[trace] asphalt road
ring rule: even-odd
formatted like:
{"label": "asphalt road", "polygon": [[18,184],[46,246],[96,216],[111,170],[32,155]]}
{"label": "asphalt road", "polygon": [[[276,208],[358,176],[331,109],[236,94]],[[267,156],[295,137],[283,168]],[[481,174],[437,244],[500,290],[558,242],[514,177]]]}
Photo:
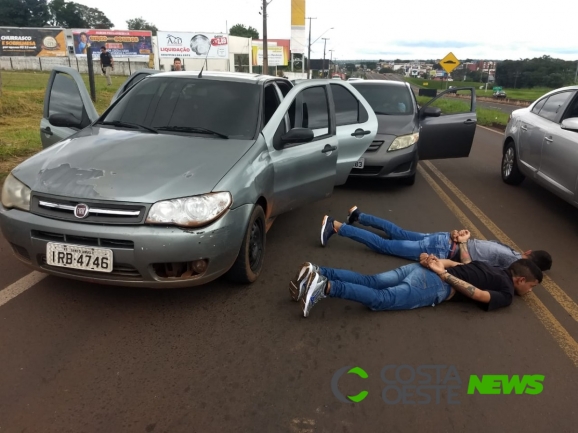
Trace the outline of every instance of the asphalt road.
{"label": "asphalt road", "polygon": [[[351,181],[324,201],[279,217],[269,232],[264,273],[255,285],[238,287],[223,281],[188,290],[152,291],[92,285],[50,277],[40,279],[13,258],[5,241],[0,238],[0,366],[0,432],[188,432],[470,432],[576,432],[576,391],[578,387],[578,297],[575,280],[578,211],[529,181],[516,188],[502,184],[499,173],[501,135],[478,127],[472,152],[469,158],[422,163],[415,185],[406,188],[393,182]],[[478,236],[494,239],[507,237],[522,249],[548,249],[555,259],[549,278],[530,295],[516,298],[512,307],[488,313],[469,303],[453,303],[401,312],[373,312],[351,301],[323,299],[305,320],[298,306],[289,299],[287,284],[303,261],[369,273],[381,272],[408,263],[400,259],[379,255],[350,240],[334,236],[326,248],[319,246],[319,225],[325,212],[342,219],[354,203],[363,211],[383,216],[409,229],[427,232],[466,227]],[[438,403],[434,391],[421,391],[432,399],[427,405],[408,404],[427,399],[411,390],[404,403],[388,404],[382,399],[381,368],[390,365],[440,365],[442,381],[451,370],[454,380],[445,385],[459,385],[448,400],[448,391],[442,391]],[[467,395],[469,376],[486,374],[511,375],[544,375],[543,392],[538,395]],[[350,396],[366,390],[370,393],[360,404],[340,403],[330,389],[333,374],[346,366],[363,368],[370,377],[342,376],[338,390]],[[393,387],[384,396],[391,403],[398,398]],[[407,366],[399,379],[410,380]]]}
{"label": "asphalt road", "polygon": [[[519,109],[523,107],[502,103],[496,102],[492,102],[480,101],[479,98],[476,102],[478,106],[485,108],[497,110],[510,114],[515,110]],[[371,73],[367,73],[367,78],[370,79],[391,80],[396,81],[404,81],[398,74],[387,74]],[[417,96],[417,87],[412,86]],[[455,85],[458,86],[459,82]]]}

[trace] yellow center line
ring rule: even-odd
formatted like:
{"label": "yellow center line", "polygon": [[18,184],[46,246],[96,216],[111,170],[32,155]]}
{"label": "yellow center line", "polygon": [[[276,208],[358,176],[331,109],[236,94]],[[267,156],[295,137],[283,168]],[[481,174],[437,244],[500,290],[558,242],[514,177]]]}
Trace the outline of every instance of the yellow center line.
{"label": "yellow center line", "polygon": [[[526,303],[544,326],[548,330],[560,347],[572,361],[577,368],[578,366],[578,344],[535,294],[531,292],[521,297]],[[425,170],[421,165],[418,165],[417,170],[434,190],[440,198],[458,219],[471,233],[473,237],[484,240],[486,239],[477,227],[473,223],[442,189],[436,182]],[[421,161],[427,163],[429,168],[430,163]]]}
{"label": "yellow center line", "polygon": [[[494,235],[501,242],[510,246],[518,251],[523,251],[520,247],[516,245],[512,239],[511,239],[486,215],[437,168],[430,161],[423,162],[464,204]],[[545,275],[541,284],[568,313],[574,320],[578,321],[578,306],[563,289],[561,289],[549,276]]]}

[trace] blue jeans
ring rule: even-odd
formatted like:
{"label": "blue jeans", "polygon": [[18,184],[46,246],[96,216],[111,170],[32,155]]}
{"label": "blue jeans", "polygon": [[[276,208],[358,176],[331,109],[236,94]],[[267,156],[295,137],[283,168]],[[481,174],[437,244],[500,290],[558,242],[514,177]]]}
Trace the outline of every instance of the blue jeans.
{"label": "blue jeans", "polygon": [[330,280],[330,296],[359,302],[374,311],[391,310],[404,310],[437,305],[447,299],[452,291],[450,285],[444,282],[433,272],[423,267],[419,264],[409,264],[388,272],[374,275],[363,275],[351,271],[320,267],[320,273]]}
{"label": "blue jeans", "polygon": [[421,253],[433,254],[442,259],[448,258],[451,250],[450,232],[425,233],[413,232],[404,230],[396,225],[389,221],[366,214],[360,213],[358,221],[360,224],[382,230],[387,234],[390,239],[385,239],[371,232],[344,223],[338,231],[339,235],[352,239],[364,244],[373,250],[379,253],[401,257],[409,260],[418,261]]}

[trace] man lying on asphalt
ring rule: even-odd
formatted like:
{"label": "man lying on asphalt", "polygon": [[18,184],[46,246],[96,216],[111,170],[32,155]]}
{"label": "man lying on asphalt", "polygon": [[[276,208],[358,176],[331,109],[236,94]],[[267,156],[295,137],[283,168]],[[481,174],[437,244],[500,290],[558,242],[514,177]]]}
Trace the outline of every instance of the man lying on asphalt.
{"label": "man lying on asphalt", "polygon": [[[325,246],[330,237],[335,233],[362,243],[377,252],[417,261],[422,253],[433,254],[437,257],[444,259],[458,259],[471,256],[471,260],[484,262],[490,266],[506,269],[514,262],[522,258],[530,259],[543,271],[550,270],[552,263],[551,254],[541,250],[520,253],[507,246],[496,241],[475,240],[470,238],[470,233],[466,230],[448,232],[426,233],[421,233],[404,230],[391,222],[374,216],[362,213],[354,206],[349,212],[346,223],[341,223],[326,215],[323,220],[321,231],[321,244]],[[385,239],[371,232],[352,226],[354,222],[367,226],[383,230],[390,239]]]}
{"label": "man lying on asphalt", "polygon": [[506,270],[491,266],[479,261],[470,261],[466,264],[438,258],[424,253],[420,258],[420,263],[406,265],[391,271],[374,275],[363,275],[351,271],[321,267],[308,263],[303,264],[295,280],[290,282],[290,292],[294,301],[301,301],[304,317],[308,317],[311,309],[320,299],[331,297],[357,301],[374,311],[391,310],[404,310],[436,305],[453,298],[456,292],[475,301],[489,311],[512,304],[514,293],[522,295],[531,291],[533,287],[542,281],[542,271],[530,259],[520,259],[514,262]]}

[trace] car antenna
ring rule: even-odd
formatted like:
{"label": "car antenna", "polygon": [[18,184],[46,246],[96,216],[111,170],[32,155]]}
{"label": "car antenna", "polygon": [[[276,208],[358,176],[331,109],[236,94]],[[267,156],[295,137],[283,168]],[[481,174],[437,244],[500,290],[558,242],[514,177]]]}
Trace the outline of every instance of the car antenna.
{"label": "car antenna", "polygon": [[202,78],[202,76],[203,70],[207,62],[207,60],[212,44],[210,44],[209,49],[206,56],[205,61],[198,76],[198,78]]}

